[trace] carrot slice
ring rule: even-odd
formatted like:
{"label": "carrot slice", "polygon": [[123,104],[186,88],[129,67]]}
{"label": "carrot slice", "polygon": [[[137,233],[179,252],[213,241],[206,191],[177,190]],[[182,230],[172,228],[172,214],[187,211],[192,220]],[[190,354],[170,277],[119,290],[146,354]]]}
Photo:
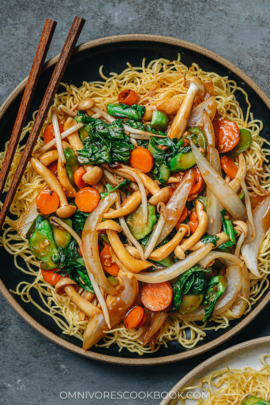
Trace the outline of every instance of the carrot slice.
{"label": "carrot slice", "polygon": [[177,173],[176,177],[179,178],[181,184],[181,182],[187,172],[192,170],[195,174],[195,182],[191,188],[190,192],[189,193],[189,199],[191,199],[193,198],[204,188],[205,184],[202,176],[198,168],[192,168],[187,171],[178,173]]}
{"label": "carrot slice", "polygon": [[232,179],[236,177],[238,170],[237,166],[236,165],[232,159],[226,156],[223,156],[221,159],[221,166],[225,173]]}
{"label": "carrot slice", "polygon": [[[54,131],[53,124],[51,124],[45,128],[43,135],[44,141],[46,144],[50,142],[55,136]],[[59,124],[59,129],[61,134],[63,131],[63,125],[61,124]],[[51,149],[56,149],[56,147],[54,144]],[[66,138],[62,139],[65,140],[66,140]]]}
{"label": "carrot slice", "polygon": [[130,159],[130,166],[139,170],[144,173],[146,173],[150,172],[154,164],[154,160],[152,155],[149,150],[141,147],[138,147],[131,152]]}
{"label": "carrot slice", "polygon": [[60,204],[60,202],[58,194],[54,191],[50,189],[43,189],[45,190],[41,190],[36,199],[36,204],[38,209],[40,213],[44,215],[48,215],[54,213],[58,208]]}
{"label": "carrot slice", "polygon": [[188,210],[186,206],[185,206],[178,221],[178,223],[183,223],[187,217],[188,213]]}
{"label": "carrot slice", "polygon": [[112,257],[110,252],[111,246],[108,244],[107,244],[100,253],[100,258],[102,266],[106,272],[113,276],[117,276],[119,272],[119,267],[114,261]]}
{"label": "carrot slice", "polygon": [[143,308],[139,306],[134,306],[126,315],[124,321],[124,325],[126,329],[133,329],[137,327],[141,322],[144,316],[144,312]]}
{"label": "carrot slice", "polygon": [[88,186],[88,184],[84,182],[84,180],[82,178],[83,176],[86,172],[85,168],[82,166],[81,165],[74,173],[73,178],[75,183],[79,189],[81,189]]}
{"label": "carrot slice", "polygon": [[193,195],[197,195],[204,187],[205,184],[202,176],[198,168],[193,168],[189,170],[193,170],[195,173],[195,182],[191,188],[190,193],[189,191],[189,196],[191,199]]}
{"label": "carrot slice", "polygon": [[199,223],[197,213],[194,211],[193,211],[190,216],[190,222],[189,220],[188,224],[190,228],[191,233],[194,233],[195,232],[197,228]]}
{"label": "carrot slice", "polygon": [[136,103],[138,98],[138,96],[136,92],[130,89],[129,89],[122,91],[118,96],[118,100],[119,102],[130,106]]}
{"label": "carrot slice", "polygon": [[148,309],[152,311],[161,311],[166,309],[171,304],[173,297],[173,290],[171,284],[168,282],[161,282],[163,283],[149,284],[144,284],[141,290],[141,300],[144,306]]}
{"label": "carrot slice", "polygon": [[75,203],[78,208],[81,212],[91,212],[98,206],[100,199],[100,195],[97,190],[91,187],[85,187],[80,190],[76,195],[75,199]]}
{"label": "carrot slice", "polygon": [[218,151],[221,153],[225,153],[231,150],[237,145],[240,140],[240,130],[238,126],[235,122],[225,119],[221,119],[218,123],[218,134],[216,140]]}
{"label": "carrot slice", "polygon": [[56,268],[51,270],[43,270],[41,266],[41,270],[43,278],[47,283],[55,285],[63,278],[60,274],[54,272],[60,269]]}
{"label": "carrot slice", "polygon": [[57,178],[58,173],[57,170],[57,161],[52,163],[47,167]]}

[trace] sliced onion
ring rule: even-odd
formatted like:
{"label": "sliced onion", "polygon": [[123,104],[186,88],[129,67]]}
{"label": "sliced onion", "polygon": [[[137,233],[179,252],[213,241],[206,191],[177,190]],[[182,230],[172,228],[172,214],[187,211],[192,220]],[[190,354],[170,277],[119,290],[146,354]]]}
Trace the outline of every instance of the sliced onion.
{"label": "sliced onion", "polygon": [[237,298],[234,303],[230,310],[236,318],[240,318],[244,313],[248,304],[248,300],[250,295],[250,282],[249,273],[245,265],[242,268],[242,273],[243,277],[242,286],[240,292],[240,297]]}
{"label": "sliced onion", "polygon": [[[261,204],[257,206],[253,212],[253,218],[255,226],[256,236],[255,240],[250,243],[245,244],[242,248],[241,252],[245,262],[249,270],[256,276],[260,278],[263,276],[259,274],[258,263],[258,257],[259,249],[265,234],[269,228],[270,199],[268,196]],[[249,224],[250,233],[252,232],[250,224]]]}
{"label": "sliced onion", "polygon": [[191,188],[194,183],[195,179],[195,175],[193,170],[187,172],[182,181],[175,190],[172,196],[168,202],[166,208],[167,213],[167,217],[166,221],[159,238],[157,242],[157,245],[165,239],[176,225],[179,219],[184,208],[190,192]]}
{"label": "sliced onion", "polygon": [[[222,223],[222,217],[220,212],[223,208],[221,204],[214,194],[213,194],[210,189],[207,185],[207,206],[208,222],[207,233],[210,235],[214,235],[220,232]],[[215,171],[221,175],[221,171],[220,158],[219,154],[216,148],[209,146],[207,152],[207,159]]]}
{"label": "sliced onion", "polygon": [[104,273],[100,260],[98,242],[98,233],[96,230],[97,225],[102,221],[103,215],[109,208],[117,199],[118,197],[117,193],[113,192],[107,195],[104,199],[102,199],[96,209],[89,215],[87,219],[83,230],[82,239],[82,244],[81,248],[85,262],[89,277],[91,273],[92,274],[100,287],[102,287],[107,294],[117,294],[117,289],[111,285]]}
{"label": "sliced onion", "polygon": [[[226,289],[223,295],[219,299],[216,304],[214,309],[213,316],[216,316],[222,313],[231,307],[237,298],[242,286],[242,282],[243,278],[241,267],[238,265],[233,265],[228,267],[226,271],[227,285]],[[189,322],[203,320],[205,313],[204,306],[200,305],[196,310],[189,314],[181,316],[181,319]]]}
{"label": "sliced onion", "polygon": [[212,121],[216,113],[217,104],[214,96],[209,98],[201,103],[194,109],[192,111],[189,118],[188,125],[189,126],[197,126],[201,124],[202,124],[203,112],[206,111],[209,115]]}
{"label": "sliced onion", "polygon": [[145,328],[144,327],[143,333],[140,337],[140,339],[143,343],[144,345],[148,343],[153,335],[160,330],[160,329],[166,320],[169,315],[169,314],[163,311],[161,312],[151,312],[149,316],[150,318],[150,323],[149,327]]}
{"label": "sliced onion", "polygon": [[158,206],[158,211],[160,215],[158,222],[155,227],[146,245],[144,255],[146,259],[148,258],[154,249],[157,243],[157,241],[164,226],[167,216],[166,207],[164,203],[159,203]]}
{"label": "sliced onion", "polygon": [[251,232],[248,239],[249,240],[245,243],[251,243],[256,237],[256,231],[255,227],[254,222],[252,211],[251,203],[249,193],[245,182],[242,178],[240,181],[240,184],[245,195],[245,205],[246,205],[248,221]]}
{"label": "sliced onion", "polygon": [[142,201],[142,222],[146,224],[148,220],[148,210],[147,197],[144,185],[139,175],[134,171],[129,168],[124,168],[126,169],[122,169],[122,172],[132,175],[137,183],[139,187],[140,192]]}
{"label": "sliced onion", "polygon": [[[119,217],[120,224],[123,230],[123,232],[127,238],[138,250],[140,254],[141,260],[145,260],[145,257],[143,249],[139,242],[137,241],[130,231],[130,230],[126,222],[125,217]],[[116,202],[116,209],[120,209],[121,208],[120,199],[120,197]]]}
{"label": "sliced onion", "polygon": [[58,120],[57,111],[56,107],[53,106],[51,109],[51,116],[54,132],[55,139],[56,141],[56,145],[58,153],[58,157],[60,161],[64,164],[66,163],[66,159],[64,154],[62,142],[61,137]]}
{"label": "sliced onion", "polygon": [[36,198],[35,198],[25,212],[20,217],[16,228],[18,232],[22,237],[26,238],[27,234],[29,231],[33,223],[39,215],[39,212],[37,211]]}
{"label": "sliced onion", "polygon": [[241,219],[246,216],[246,211],[245,207],[242,202],[238,196],[225,181],[213,168],[207,160],[201,153],[191,140],[191,146],[193,153],[195,159],[201,174],[203,177],[207,185],[225,209],[236,219]]}
{"label": "sliced onion", "polygon": [[229,261],[229,265],[233,264],[243,266],[243,262],[238,258],[235,255],[227,253],[217,251],[213,251],[209,253],[199,262],[199,263],[202,268],[206,268],[212,261],[218,258],[224,259],[223,260],[223,261],[227,260]]}
{"label": "sliced onion", "polygon": [[240,181],[241,179],[245,179],[246,175],[246,164],[245,159],[242,153],[238,156],[239,162],[238,170],[236,176],[229,184],[232,189],[233,189],[237,194],[240,188]]}
{"label": "sliced onion", "polygon": [[234,253],[236,257],[239,257],[241,249],[243,243],[245,238],[245,234],[242,232],[238,239],[236,246],[235,251]]}
{"label": "sliced onion", "polygon": [[134,275],[140,281],[148,283],[159,283],[171,280],[183,273],[189,269],[201,260],[206,254],[210,252],[212,248],[212,244],[206,244],[205,246],[198,250],[190,254],[183,260],[177,262],[171,266],[167,268],[153,272],[149,273],[145,272],[142,272]]}
{"label": "sliced onion", "polygon": [[211,146],[215,148],[215,135],[213,125],[210,117],[204,109],[202,117],[203,125],[203,127],[204,135],[205,133],[207,140],[207,146],[209,147]]}
{"label": "sliced onion", "polygon": [[[118,277],[122,280],[121,287],[116,296],[107,296],[108,311],[108,315],[111,321],[111,325],[113,328],[117,326],[125,316],[128,311],[133,307],[138,297],[139,288],[138,283],[134,276],[132,274],[123,272],[120,269]],[[106,329],[106,324],[104,314],[97,314],[88,322],[87,328],[84,334],[83,349],[86,350],[90,348],[102,338]]]}

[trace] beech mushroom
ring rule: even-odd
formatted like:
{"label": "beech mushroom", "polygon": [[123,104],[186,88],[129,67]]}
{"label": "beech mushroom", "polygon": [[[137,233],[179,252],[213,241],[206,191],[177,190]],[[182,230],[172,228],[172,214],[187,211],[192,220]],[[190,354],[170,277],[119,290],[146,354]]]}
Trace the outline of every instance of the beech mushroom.
{"label": "beech mushroom", "polygon": [[152,266],[152,264],[151,263],[146,261],[138,260],[131,256],[122,243],[116,231],[108,230],[107,231],[107,235],[108,237],[113,250],[119,259],[127,269],[129,271],[133,273],[137,273],[148,268]]}
{"label": "beech mushroom", "polygon": [[94,107],[95,103],[94,99],[90,98],[86,98],[82,100],[81,100],[78,105],[78,110],[86,111],[87,110],[92,109],[90,108]]}
{"label": "beech mushroom", "polygon": [[67,218],[74,214],[76,210],[76,206],[69,205],[67,199],[66,195],[65,195],[59,182],[52,172],[43,165],[39,160],[35,158],[31,158],[31,164],[33,168],[39,175],[43,177],[43,178],[51,189],[52,189],[58,194],[60,201],[60,206],[61,207],[56,210],[57,215],[61,218]]}
{"label": "beech mushroom", "polygon": [[208,216],[206,212],[205,212],[203,208],[203,204],[198,200],[196,200],[196,210],[198,218],[199,223],[197,228],[193,235],[191,236],[180,245],[176,247],[174,251],[175,255],[180,259],[183,259],[185,256],[185,251],[190,250],[190,248],[196,244],[206,232],[208,223]]}
{"label": "beech mushroom", "polygon": [[[47,152],[46,152],[42,155],[39,158],[40,161],[47,167],[52,163],[58,160],[58,151],[56,150],[51,150]],[[63,150],[71,146],[66,142],[62,140]]]}
{"label": "beech mushroom", "polygon": [[170,196],[170,189],[167,187],[165,187],[161,189],[149,199],[149,203],[153,205],[156,205],[161,202],[166,203],[168,200]]}
{"label": "beech mushroom", "polygon": [[[83,176],[82,179],[87,183],[91,185],[94,185],[100,181],[103,175],[103,171],[101,167],[92,165],[84,165],[86,172]],[[67,137],[73,150],[75,151],[83,149],[83,144],[79,136],[78,131],[79,130],[77,130]],[[70,117],[65,121],[64,126],[64,130],[68,130],[78,124],[77,123],[74,119]]]}
{"label": "beech mushroom", "polygon": [[112,230],[118,232],[122,232],[122,228],[121,227],[117,222],[111,220],[107,220],[102,222],[101,221],[98,225],[97,224],[96,231],[101,231]]}
{"label": "beech mushroom", "polygon": [[160,261],[164,259],[171,254],[174,250],[179,244],[187,232],[186,228],[180,226],[179,230],[178,231],[174,237],[167,243],[159,248],[155,250],[149,255],[149,259],[152,260],[156,261]]}
{"label": "beech mushroom", "polygon": [[140,191],[136,191],[127,199],[123,203],[121,208],[110,212],[104,213],[103,218],[109,219],[121,217],[129,214],[133,212],[140,205],[142,200],[141,197]]}
{"label": "beech mushroom", "polygon": [[204,93],[205,89],[204,85],[199,78],[192,77],[186,81],[189,85],[189,88],[185,97],[174,119],[168,135],[171,139],[176,138],[179,140],[182,136],[187,126],[188,121],[194,100],[195,97],[198,91]]}
{"label": "beech mushroom", "polygon": [[80,310],[86,315],[91,318],[95,316],[96,315],[101,313],[101,310],[79,294],[78,294],[73,285],[77,285],[77,283],[69,278],[68,277],[64,277],[59,281],[58,282],[55,287],[56,293],[59,295],[64,295],[64,294],[68,295],[70,299],[78,308]]}

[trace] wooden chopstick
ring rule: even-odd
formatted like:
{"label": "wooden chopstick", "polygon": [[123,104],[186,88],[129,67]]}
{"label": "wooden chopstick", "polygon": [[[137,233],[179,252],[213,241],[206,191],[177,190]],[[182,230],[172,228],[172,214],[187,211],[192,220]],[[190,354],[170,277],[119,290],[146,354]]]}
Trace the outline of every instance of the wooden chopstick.
{"label": "wooden chopstick", "polygon": [[75,17],[58,61],[54,70],[38,112],[31,132],[26,143],[21,159],[10,187],[0,213],[0,229],[2,226],[5,218],[7,214],[21,179],[33,150],[35,144],[51,105],[69,60],[72,54],[77,41],[85,22],[85,20],[79,17]]}
{"label": "wooden chopstick", "polygon": [[56,27],[56,22],[47,18],[45,23],[35,56],[30,73],[23,95],[19,109],[13,129],[4,161],[0,174],[0,199],[2,194],[8,173],[13,159],[20,136],[25,123],[30,106],[41,72],[43,68],[45,59]]}

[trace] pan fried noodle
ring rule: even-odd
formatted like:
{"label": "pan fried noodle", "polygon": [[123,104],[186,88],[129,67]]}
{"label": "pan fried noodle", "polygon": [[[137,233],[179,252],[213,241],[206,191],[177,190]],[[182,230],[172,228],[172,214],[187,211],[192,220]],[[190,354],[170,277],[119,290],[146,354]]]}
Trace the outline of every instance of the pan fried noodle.
{"label": "pan fried noodle", "polygon": [[[54,101],[55,108],[63,105],[72,110],[77,112],[78,102],[89,97],[95,100],[95,106],[106,112],[107,104],[117,102],[119,93],[126,89],[132,89],[140,96],[139,104],[144,106],[168,98],[183,100],[187,94],[186,77],[198,77],[204,82],[213,81],[219,119],[228,119],[235,122],[239,127],[247,129],[252,134],[252,144],[243,154],[247,170],[245,180],[250,195],[265,196],[269,190],[270,184],[268,161],[269,150],[263,147],[268,142],[259,136],[264,124],[253,116],[247,93],[234,82],[213,72],[205,72],[195,63],[189,68],[182,64],[179,55],[178,60],[172,62],[164,59],[154,60],[146,67],[144,59],[141,67],[134,67],[129,64],[126,70],[119,74],[111,73],[107,78],[100,67],[100,75],[103,80],[90,83],[84,82],[80,88],[70,85],[62,84],[64,92],[57,94]],[[6,218],[1,244],[14,258],[15,266],[24,274],[31,277],[31,281],[21,281],[13,293],[19,295],[24,302],[32,303],[44,313],[51,316],[64,333],[82,340],[88,323],[88,317],[82,316],[81,312],[67,294],[57,294],[54,286],[44,281],[40,268],[40,261],[35,258],[29,247],[29,241],[17,233],[16,228],[18,220],[45,186],[46,182],[32,167],[29,163],[16,193],[11,209],[11,218]],[[211,323],[181,320],[178,312],[171,312],[161,327],[156,345],[144,344],[140,340],[144,327],[128,329],[121,323],[113,329],[108,331],[99,345],[108,348],[114,343],[118,345],[120,351],[125,348],[140,355],[158,350],[162,346],[167,346],[170,341],[176,340],[185,348],[192,348],[205,337],[208,330],[216,330],[228,327],[230,321],[236,317],[228,308],[225,312],[213,316]],[[248,302],[244,313],[250,312],[254,304],[260,300],[269,287],[268,275],[270,271],[270,233],[268,229],[259,248],[258,261],[258,275],[248,272],[251,289],[249,299],[242,298]],[[8,191],[24,147],[22,143],[18,148],[4,190]],[[42,136],[45,128],[52,122],[50,111],[34,150],[39,149],[44,143]],[[35,112],[32,120],[24,129],[21,135],[21,142],[30,133],[37,112]],[[246,102],[246,112],[241,109],[236,97],[241,92]],[[58,118],[60,122],[65,118],[63,111],[58,108]],[[5,151],[0,154],[0,164],[4,163]],[[36,300],[36,292],[44,305],[39,305]],[[235,163],[238,168],[240,157],[235,157]],[[22,258],[26,265],[22,266]],[[97,298],[93,303],[98,304]]]}
{"label": "pan fried noodle", "polygon": [[[269,402],[270,396],[270,366],[267,362],[269,355],[264,355],[262,359],[260,359],[262,366],[258,371],[250,367],[246,367],[242,369],[231,369],[227,367],[223,369],[212,372],[209,376],[201,378],[198,385],[185,388],[179,392],[179,403],[177,399],[171,401],[171,405],[181,404],[186,404],[187,399],[192,397],[192,393],[194,393],[194,399],[191,401],[195,404],[195,400],[199,395],[199,391],[203,393],[196,405],[202,404],[207,405],[215,405],[232,404],[236,405],[244,404],[245,399],[251,396],[257,397],[258,400],[251,403],[261,403],[258,399],[263,399]],[[188,398],[186,395],[188,392]],[[196,391],[197,396],[195,396]]]}

